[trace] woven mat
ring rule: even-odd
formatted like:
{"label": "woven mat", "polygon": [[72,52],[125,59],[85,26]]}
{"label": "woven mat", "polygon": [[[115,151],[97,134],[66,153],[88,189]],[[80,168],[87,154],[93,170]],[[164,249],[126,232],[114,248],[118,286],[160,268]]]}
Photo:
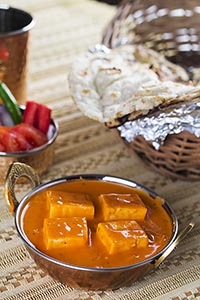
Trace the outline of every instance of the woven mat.
{"label": "woven mat", "polygon": [[[64,299],[77,300],[82,299],[89,300],[126,300],[130,299],[139,300],[149,299],[160,300],[183,300],[200,299],[200,187],[200,182],[189,182],[175,181],[153,172],[143,165],[139,159],[128,151],[120,142],[112,130],[106,129],[104,125],[95,122],[83,116],[74,105],[70,97],[67,82],[67,76],[70,65],[76,58],[77,54],[84,52],[91,46],[101,41],[101,35],[104,28],[113,15],[115,7],[91,0],[28,0],[3,1],[30,11],[36,19],[37,25],[31,32],[30,67],[28,94],[29,98],[48,104],[53,109],[53,116],[58,122],[60,127],[59,136],[57,140],[54,164],[41,179],[43,183],[55,178],[78,173],[101,173],[120,176],[134,180],[154,190],[168,200],[173,207],[180,221],[180,227],[193,219],[197,222],[195,227],[192,231],[163,264],[158,269],[130,287],[108,292],[86,292],[70,288],[55,281],[38,268],[27,252],[15,229],[13,216],[9,212],[4,200],[2,185],[0,189],[0,299],[11,300],[39,300]],[[21,196],[28,191],[27,185],[18,185],[17,191]]]}

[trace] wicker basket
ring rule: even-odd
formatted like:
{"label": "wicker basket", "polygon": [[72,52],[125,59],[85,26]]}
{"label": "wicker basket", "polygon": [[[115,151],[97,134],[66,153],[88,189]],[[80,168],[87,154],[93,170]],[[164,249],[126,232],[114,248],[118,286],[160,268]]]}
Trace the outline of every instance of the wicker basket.
{"label": "wicker basket", "polygon": [[200,139],[186,131],[184,131],[179,134],[168,135],[168,136],[164,144],[160,147],[159,151],[154,148],[151,143],[146,141],[142,136],[137,136],[134,141],[129,143],[124,140],[123,141],[131,151],[133,151],[141,158],[143,162],[150,166],[152,169],[172,178],[196,180],[200,180],[200,154],[199,149],[200,143]]}
{"label": "wicker basket", "polygon": [[107,46],[113,48],[121,44],[143,44],[157,51],[161,52],[172,61],[185,67],[195,66],[200,65],[200,29],[200,4],[198,0],[176,0],[172,1],[160,0],[148,0],[144,1],[140,0],[125,0],[127,1],[122,1],[117,10],[115,15],[106,28],[103,35],[103,43]]}
{"label": "wicker basket", "polygon": [[[169,60],[182,66],[188,71],[193,67],[200,67],[200,4],[198,0],[183,0],[165,1],[149,0],[145,1],[139,0],[132,1],[125,0],[119,5],[113,18],[108,25],[104,32],[102,42],[108,47],[113,48],[123,44],[143,44],[151,48],[164,54]],[[186,180],[200,180],[200,139],[188,132],[183,132],[176,135],[169,135],[164,143],[158,151],[148,142],[143,137],[139,136],[131,143],[123,142],[147,164],[157,171],[169,177]]]}

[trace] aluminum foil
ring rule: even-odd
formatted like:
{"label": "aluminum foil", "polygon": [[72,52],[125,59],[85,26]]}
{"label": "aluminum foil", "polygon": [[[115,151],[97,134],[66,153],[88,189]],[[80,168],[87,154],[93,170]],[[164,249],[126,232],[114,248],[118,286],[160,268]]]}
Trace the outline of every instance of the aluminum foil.
{"label": "aluminum foil", "polygon": [[155,149],[159,150],[160,147],[164,142],[167,136],[171,134],[176,134],[180,133],[185,130],[193,134],[197,137],[200,137],[200,99],[196,103],[186,102],[173,105],[165,109],[151,114],[133,121],[128,121],[122,125],[118,127],[119,132],[121,137],[125,139],[128,143],[135,139],[137,135],[142,135],[146,141],[150,141]]}

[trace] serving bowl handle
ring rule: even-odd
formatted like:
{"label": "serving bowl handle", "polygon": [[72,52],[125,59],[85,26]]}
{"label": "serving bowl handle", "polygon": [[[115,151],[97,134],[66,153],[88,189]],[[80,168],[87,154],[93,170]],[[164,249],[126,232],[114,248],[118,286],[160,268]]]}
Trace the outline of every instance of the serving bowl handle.
{"label": "serving bowl handle", "polygon": [[187,234],[191,231],[195,224],[193,223],[195,222],[190,222],[177,236],[173,243],[167,249],[155,262],[154,267],[157,268],[169,255],[175,248],[179,243],[180,241],[184,239]]}
{"label": "serving bowl handle", "polygon": [[24,177],[28,179],[31,183],[33,187],[34,187],[40,184],[40,181],[38,175],[32,167],[23,163],[17,162],[13,162],[10,166],[7,173],[5,181],[4,191],[5,199],[12,213],[16,210],[19,204],[19,202],[16,197],[15,192],[15,185],[19,178]]}

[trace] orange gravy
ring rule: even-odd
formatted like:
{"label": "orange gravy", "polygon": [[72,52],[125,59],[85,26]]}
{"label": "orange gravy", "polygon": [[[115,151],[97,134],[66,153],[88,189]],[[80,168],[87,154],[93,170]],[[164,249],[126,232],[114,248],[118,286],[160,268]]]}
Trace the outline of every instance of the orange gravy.
{"label": "orange gravy", "polygon": [[[154,199],[145,192],[137,189],[114,183],[95,180],[87,180],[81,179],[58,184],[57,184],[39,192],[31,197],[29,201],[24,208],[22,219],[23,230],[28,238],[36,248],[50,256],[64,262],[80,266],[95,267],[101,268],[105,267],[109,268],[113,267],[124,266],[140,262],[153,256],[166,246],[172,235],[172,221],[169,215],[162,205],[163,201],[162,199],[158,197]],[[99,194],[113,193],[117,194],[128,193],[138,193],[147,208],[147,214],[144,220],[139,222],[139,224],[149,237],[148,246],[144,248],[133,248],[130,250],[125,252],[112,255],[108,255],[108,254],[103,246],[96,237],[95,232],[96,224],[100,221],[96,217],[92,220],[88,222],[89,229],[89,241],[88,245],[69,249],[64,248],[60,249],[56,249],[46,250],[44,246],[43,237],[43,221],[48,215],[45,195],[47,190],[57,190],[69,192],[73,192],[86,193],[91,195],[93,203],[96,205]]]}

